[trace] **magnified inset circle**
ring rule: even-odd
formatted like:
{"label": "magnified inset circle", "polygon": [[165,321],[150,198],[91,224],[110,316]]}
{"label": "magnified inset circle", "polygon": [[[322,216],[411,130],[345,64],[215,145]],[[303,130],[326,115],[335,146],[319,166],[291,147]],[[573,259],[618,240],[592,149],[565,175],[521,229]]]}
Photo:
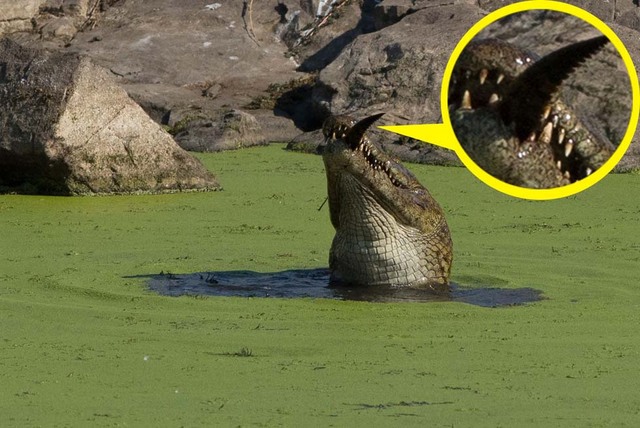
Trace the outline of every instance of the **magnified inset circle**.
{"label": "magnified inset circle", "polygon": [[574,194],[594,184],[612,170],[628,147],[637,123],[638,99],[638,84],[630,57],[617,37],[605,24],[581,9],[555,2],[525,2],[501,9],[486,17],[467,33],[452,55],[445,74],[443,93],[445,123],[450,123],[462,150],[459,154],[463,162],[480,180],[505,193],[531,199],[550,199]]}

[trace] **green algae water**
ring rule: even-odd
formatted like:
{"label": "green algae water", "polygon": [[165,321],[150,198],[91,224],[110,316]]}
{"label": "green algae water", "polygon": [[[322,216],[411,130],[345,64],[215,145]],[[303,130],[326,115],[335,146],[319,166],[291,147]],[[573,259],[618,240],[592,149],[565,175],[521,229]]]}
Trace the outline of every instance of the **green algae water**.
{"label": "green algae water", "polygon": [[76,198],[0,195],[0,426],[293,426],[297,425],[336,426],[635,426],[640,420],[640,331],[640,284],[639,201],[640,175],[611,175],[580,195],[556,201],[538,202],[514,199],[486,187],[464,169],[408,165],[445,209],[454,240],[453,281],[470,287],[529,288],[540,290],[546,299],[524,305],[490,308],[452,301],[424,303],[372,303],[313,298],[294,299],[196,296],[166,297],[149,290],[146,278],[152,275],[245,270],[260,272],[326,268],[333,231],[326,205],[319,210],[327,191],[320,157],[286,152],[279,146],[199,156],[219,177],[225,191],[151,196]]}

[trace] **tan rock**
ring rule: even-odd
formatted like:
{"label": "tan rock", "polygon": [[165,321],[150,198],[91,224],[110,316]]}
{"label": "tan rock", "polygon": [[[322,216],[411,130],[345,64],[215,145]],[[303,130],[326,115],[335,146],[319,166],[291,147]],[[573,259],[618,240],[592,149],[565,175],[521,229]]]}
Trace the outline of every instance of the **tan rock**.
{"label": "tan rock", "polygon": [[44,0],[0,0],[0,21],[7,21],[19,19],[30,19],[38,13],[40,5],[46,2]]}
{"label": "tan rock", "polygon": [[31,19],[38,14],[40,5],[44,3],[44,0],[22,0],[18,1],[12,0],[0,0],[0,35],[23,31],[30,31],[32,27]]}
{"label": "tan rock", "polygon": [[7,106],[0,114],[0,183],[7,187],[27,186],[30,191],[63,194],[94,194],[210,190],[219,187],[213,175],[198,161],[178,146],[171,137],[157,124],[114,82],[106,71],[86,58],[68,54],[48,54],[25,49],[6,39],[0,42],[0,68],[5,67],[7,72],[0,82],[0,104]]}

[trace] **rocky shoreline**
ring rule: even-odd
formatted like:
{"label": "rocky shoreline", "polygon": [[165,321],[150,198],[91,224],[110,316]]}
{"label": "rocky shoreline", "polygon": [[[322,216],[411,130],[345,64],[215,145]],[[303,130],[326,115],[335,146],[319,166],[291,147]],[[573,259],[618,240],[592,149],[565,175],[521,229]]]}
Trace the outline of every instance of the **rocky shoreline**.
{"label": "rocky shoreline", "polygon": [[[429,123],[440,122],[440,86],[445,65],[458,40],[482,16],[513,1],[349,0],[280,0],[266,3],[240,0],[175,2],[168,0],[18,0],[0,23],[0,32],[27,46],[85,55],[110,72],[117,83],[186,150],[207,152],[286,141],[293,150],[317,151],[318,129],[327,114],[349,112],[359,117],[384,110],[384,124]],[[640,63],[640,8],[631,2],[610,3],[588,0],[567,2],[582,7],[608,23],[625,44],[638,67]],[[376,136],[387,151],[406,161],[458,166],[459,162],[452,152],[382,131]],[[617,171],[640,169],[640,146],[637,135]],[[558,42],[572,40],[571,28],[547,37]],[[553,40],[542,48],[553,49]]]}

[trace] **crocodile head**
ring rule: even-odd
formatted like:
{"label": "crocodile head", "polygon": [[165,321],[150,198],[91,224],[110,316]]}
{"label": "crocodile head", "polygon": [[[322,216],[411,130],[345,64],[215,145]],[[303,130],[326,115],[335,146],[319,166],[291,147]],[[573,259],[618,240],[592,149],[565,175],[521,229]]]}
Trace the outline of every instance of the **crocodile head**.
{"label": "crocodile head", "polygon": [[366,129],[382,115],[374,115],[357,122],[348,116],[331,117],[325,121],[323,128],[326,144],[323,155],[327,179],[330,217],[336,232],[331,248],[329,262],[333,284],[369,286],[414,287],[440,291],[448,289],[452,252],[451,236],[442,209],[430,194],[405,167],[388,156],[365,136]]}
{"label": "crocodile head", "polygon": [[584,178],[603,165],[613,152],[614,147],[605,137],[601,136],[583,119],[564,103],[559,94],[560,85],[583,61],[601,49],[609,40],[602,36],[565,46],[541,59],[506,42],[492,39],[471,42],[463,51],[453,71],[449,93],[449,106],[453,128],[461,145],[470,157],[486,172],[510,184],[532,188],[550,188],[562,186]]}

